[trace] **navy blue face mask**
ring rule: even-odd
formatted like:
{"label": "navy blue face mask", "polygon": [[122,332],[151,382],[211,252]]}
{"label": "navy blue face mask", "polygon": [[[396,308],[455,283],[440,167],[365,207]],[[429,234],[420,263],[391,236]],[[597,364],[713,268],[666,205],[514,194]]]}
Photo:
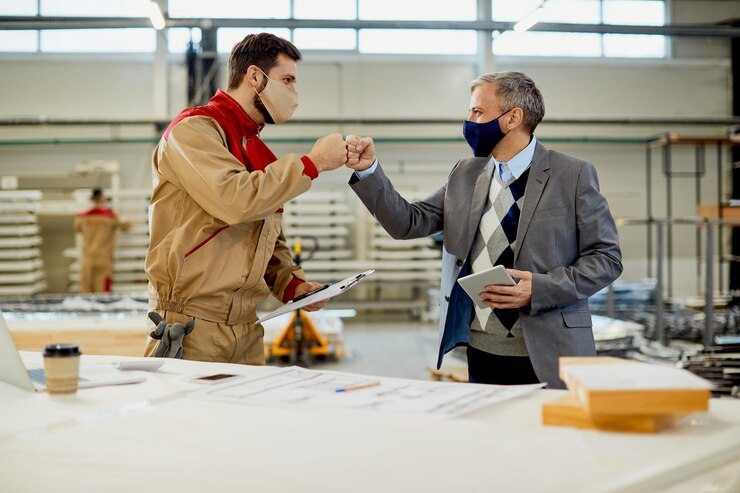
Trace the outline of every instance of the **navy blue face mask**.
{"label": "navy blue face mask", "polygon": [[466,140],[476,157],[488,157],[497,144],[507,135],[502,132],[499,123],[499,118],[512,110],[508,110],[496,118],[486,123],[478,123],[466,120],[463,125],[463,134]]}

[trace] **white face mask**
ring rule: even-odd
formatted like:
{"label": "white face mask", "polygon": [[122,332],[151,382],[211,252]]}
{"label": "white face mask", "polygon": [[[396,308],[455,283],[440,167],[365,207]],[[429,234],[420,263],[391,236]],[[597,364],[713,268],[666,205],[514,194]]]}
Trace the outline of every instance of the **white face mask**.
{"label": "white face mask", "polygon": [[271,79],[262,70],[262,72],[267,79],[267,83],[262,91],[257,94],[265,107],[276,124],[280,124],[290,119],[298,106],[298,94],[287,86]]}

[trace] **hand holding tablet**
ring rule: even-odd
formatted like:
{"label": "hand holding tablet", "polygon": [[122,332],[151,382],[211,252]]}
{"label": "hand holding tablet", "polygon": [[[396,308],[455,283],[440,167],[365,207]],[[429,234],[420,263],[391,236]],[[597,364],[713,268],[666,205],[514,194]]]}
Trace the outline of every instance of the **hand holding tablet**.
{"label": "hand holding tablet", "polygon": [[480,293],[486,291],[486,286],[493,284],[512,286],[518,284],[509,274],[503,265],[498,265],[488,269],[458,279],[458,282],[468,295],[479,308],[488,308],[481,298]]}

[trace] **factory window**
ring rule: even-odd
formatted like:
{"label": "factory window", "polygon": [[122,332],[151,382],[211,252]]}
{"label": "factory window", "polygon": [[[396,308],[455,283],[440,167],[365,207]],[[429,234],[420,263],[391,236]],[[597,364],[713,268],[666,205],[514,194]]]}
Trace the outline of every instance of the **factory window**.
{"label": "factory window", "polygon": [[185,53],[188,44],[191,40],[196,44],[201,41],[202,34],[200,28],[169,28],[167,30],[168,48],[169,52],[176,53]]}
{"label": "factory window", "polygon": [[438,0],[434,1],[422,0],[359,0],[359,19],[364,20],[414,20],[423,21],[427,20],[450,21],[471,21],[476,19],[476,0]]}
{"label": "factory window", "polygon": [[109,53],[139,53],[154,52],[156,47],[156,35],[154,29],[142,28],[121,28],[119,29],[72,29],[42,30],[40,40],[40,50],[46,52]]}
{"label": "factory window", "polygon": [[170,17],[177,18],[232,18],[243,19],[266,18],[278,18],[282,19],[290,17],[290,0],[240,0],[236,2],[232,0],[169,0],[168,9]]}
{"label": "factory window", "polygon": [[101,17],[148,17],[149,13],[148,2],[144,1],[118,0],[41,0],[40,5],[40,14],[43,16],[78,16]]}
{"label": "factory window", "polygon": [[38,14],[38,5],[37,0],[0,0],[0,15],[5,16],[33,16]]}
{"label": "factory window", "polygon": [[493,19],[497,21],[517,22],[542,7],[536,15],[539,22],[548,22],[582,24],[598,24],[600,20],[600,0],[549,0],[545,2],[541,0],[519,0],[515,2],[498,0],[493,0],[492,11]]}
{"label": "factory window", "polygon": [[38,31],[32,30],[24,30],[4,31],[0,30],[0,52],[34,52],[38,50]]}
{"label": "factory window", "polygon": [[288,40],[291,40],[291,34],[290,29],[284,28],[219,28],[217,34],[217,45],[219,53],[230,53],[235,44],[244,39],[247,35],[264,32],[268,32]]}
{"label": "factory window", "polygon": [[[168,0],[169,15],[174,18],[235,18],[255,19],[266,18],[286,19],[292,16],[297,19],[364,20],[469,21],[476,19],[476,0],[314,0],[207,0]],[[356,29],[262,28],[220,28],[218,32],[218,52],[229,53],[234,44],[250,33],[271,32],[292,41],[302,50],[356,50],[361,53],[380,54],[448,54],[471,55],[477,53],[476,32],[467,30],[379,29]],[[547,56],[657,58],[666,57],[669,39],[660,35],[608,34],[526,30],[494,32],[492,47],[494,54],[506,56]],[[491,0],[493,21],[518,22],[535,12],[536,22],[587,24],[666,25],[666,4],[663,0]],[[131,28],[127,29],[58,30],[2,32],[0,52],[154,52],[157,38],[151,29]],[[147,17],[149,13],[146,0],[0,0],[0,16],[33,16]],[[196,42],[200,40],[200,28],[172,28],[167,31],[169,52],[182,53],[191,37]]]}
{"label": "factory window", "polygon": [[356,49],[356,31],[352,29],[304,29],[300,28],[293,31],[293,42],[299,49],[318,50],[352,50]]}
{"label": "factory window", "polygon": [[421,30],[399,29],[361,29],[359,35],[359,51],[363,53],[370,53],[383,54],[387,53],[420,54],[450,54],[471,55],[477,52],[475,31],[455,30]]}
{"label": "factory window", "polygon": [[641,58],[657,58],[664,57],[666,52],[666,40],[665,36],[643,35],[604,34],[603,37],[603,56],[608,57]]}
{"label": "factory window", "polygon": [[597,57],[601,55],[601,40],[599,34],[583,33],[537,32],[521,32],[508,31],[494,37],[493,50],[496,55],[513,56],[562,56],[585,57]]}
{"label": "factory window", "polygon": [[[667,41],[665,36],[654,35],[606,34],[528,31],[524,25],[521,31],[494,32],[493,51],[496,55],[525,56],[623,57],[638,58],[661,58],[667,55]],[[538,22],[591,24],[652,25],[659,26],[666,25],[665,2],[660,0],[521,0],[514,2],[503,0],[492,0],[493,20],[505,22],[522,22],[530,27]]]}
{"label": "factory window", "polygon": [[660,26],[665,25],[665,6],[663,1],[647,0],[606,0],[603,4],[603,24],[610,24],[635,25],[649,25]]}
{"label": "factory window", "polygon": [[344,20],[348,19],[355,20],[357,15],[356,0],[294,0],[294,17],[297,19],[327,19]]}

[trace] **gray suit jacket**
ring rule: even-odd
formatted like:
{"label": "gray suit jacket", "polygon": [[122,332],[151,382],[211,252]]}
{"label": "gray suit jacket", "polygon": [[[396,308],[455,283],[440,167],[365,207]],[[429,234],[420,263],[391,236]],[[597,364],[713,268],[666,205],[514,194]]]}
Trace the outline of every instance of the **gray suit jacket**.
{"label": "gray suit jacket", "polygon": [[[565,388],[558,376],[558,357],[563,356],[587,356],[596,354],[588,298],[617,278],[622,272],[621,256],[616,228],[606,200],[600,193],[595,168],[587,162],[547,149],[538,142],[532,161],[516,241],[514,269],[533,272],[532,304],[522,311],[520,320],[527,349],[537,376],[551,388]],[[380,167],[373,174],[358,181],[354,175],[350,183],[353,190],[389,234],[396,239],[418,238],[444,231],[444,240],[440,308],[440,337],[442,341],[448,321],[450,296],[469,254],[488,194],[493,171],[488,158],[465,158],[454,166],[445,185],[423,200],[410,204],[398,194]],[[457,340],[454,345],[464,344],[466,340]],[[452,348],[442,347],[441,354]]]}

